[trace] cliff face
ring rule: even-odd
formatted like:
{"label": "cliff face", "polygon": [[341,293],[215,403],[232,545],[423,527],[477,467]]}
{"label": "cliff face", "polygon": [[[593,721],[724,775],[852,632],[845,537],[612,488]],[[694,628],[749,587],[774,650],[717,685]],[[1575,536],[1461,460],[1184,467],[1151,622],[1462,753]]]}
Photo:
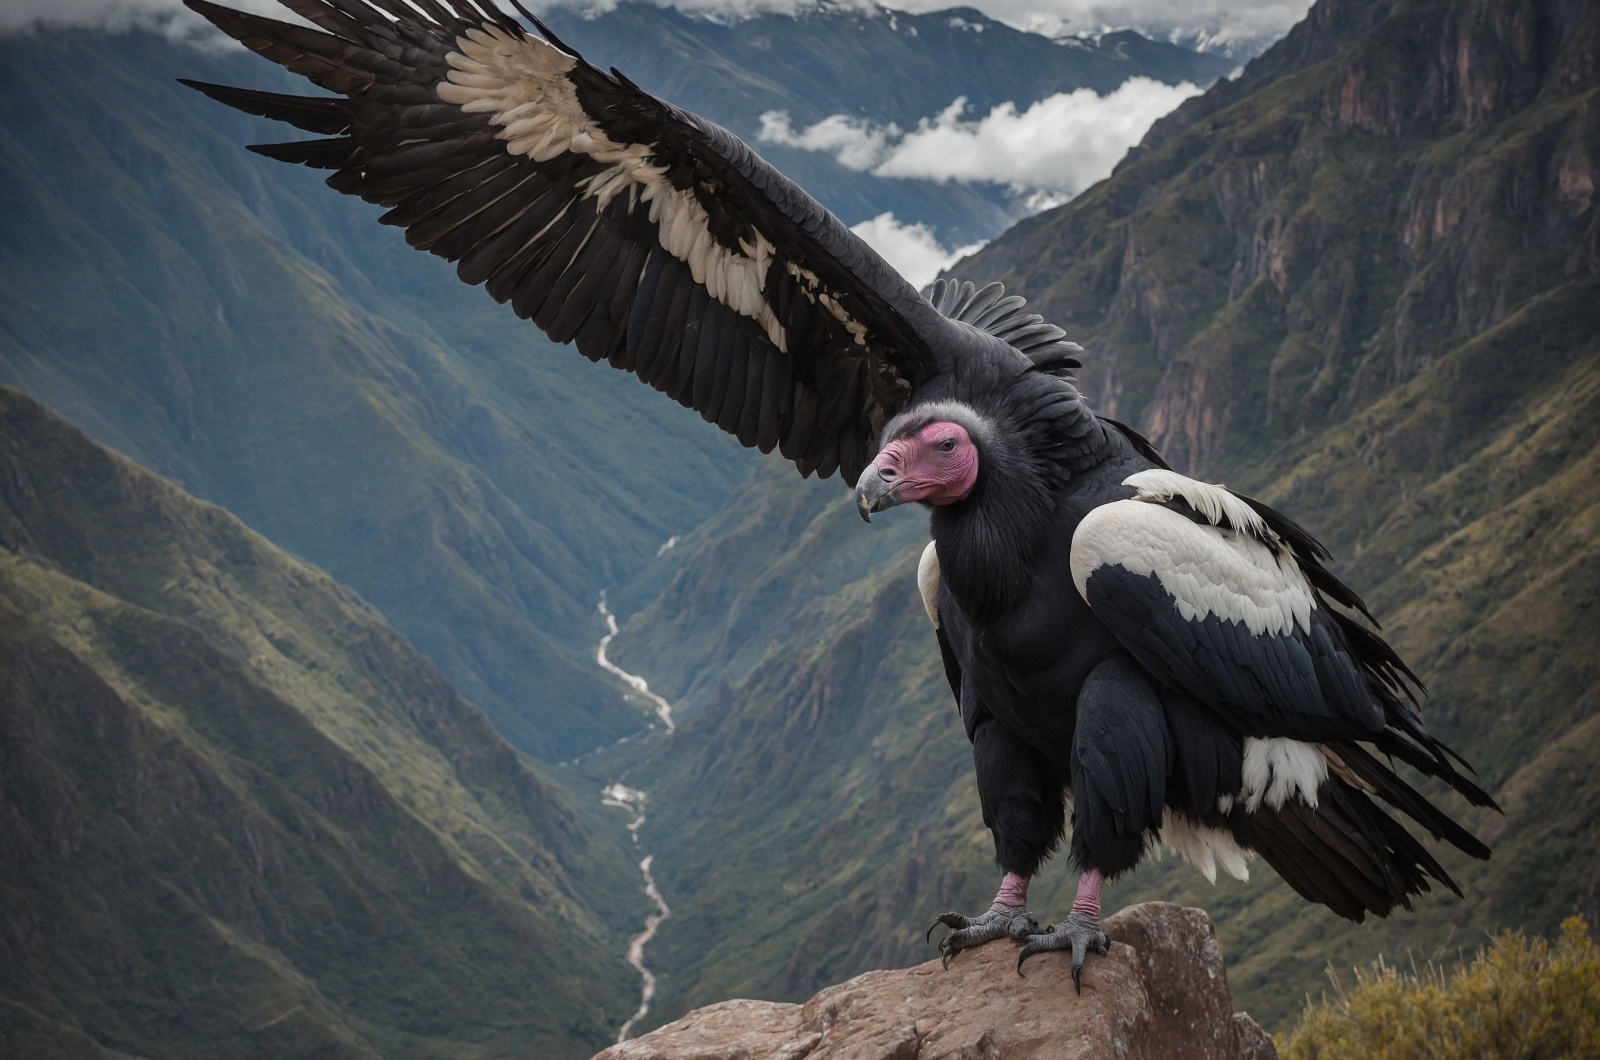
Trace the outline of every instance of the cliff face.
{"label": "cliff face", "polygon": [[601,881],[632,875],[618,844],[602,841],[553,786],[531,770],[430,664],[351,591],[267,543],[236,520],[103,449],[14,390],[0,389],[0,899],[0,1053],[9,1056],[371,1056],[584,1055],[605,1042],[633,1004],[636,979],[620,957],[636,903],[607,901]]}
{"label": "cliff face", "polygon": [[1593,192],[1600,163],[1600,111],[1594,100],[1600,51],[1600,10],[1577,0],[1388,3],[1325,0],[1283,41],[1249,66],[1240,78],[1186,104],[1157,126],[1112,178],[1067,207],[1026,223],[959,268],[962,274],[1003,277],[1073,331],[1090,350],[1083,385],[1106,411],[1143,423],[1171,459],[1195,471],[1225,469],[1352,414],[1530,303],[1600,275],[1600,230]]}
{"label": "cliff face", "polygon": [[1016,945],[1000,941],[957,956],[946,969],[937,960],[904,970],[870,972],[824,990],[801,1005],[735,999],[698,1010],[643,1037],[606,1049],[595,1060],[752,1060],[757,1057],[791,1060],[1045,1060],[1273,1060],[1277,1055],[1270,1037],[1246,1014],[1233,1012],[1222,955],[1204,911],[1148,902],[1123,910],[1104,921],[1112,944],[1106,956],[1090,958],[1081,995],[1072,988],[1069,954],[1053,954],[1030,961],[1026,980],[1015,973]]}

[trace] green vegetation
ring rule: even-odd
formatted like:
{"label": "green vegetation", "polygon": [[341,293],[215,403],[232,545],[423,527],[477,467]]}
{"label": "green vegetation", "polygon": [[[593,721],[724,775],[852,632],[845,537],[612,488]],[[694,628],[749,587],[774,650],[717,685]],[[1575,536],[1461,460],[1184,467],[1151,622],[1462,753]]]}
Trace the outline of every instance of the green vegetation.
{"label": "green vegetation", "polygon": [[1450,971],[1431,964],[1421,971],[1403,971],[1381,961],[1355,973],[1355,985],[1347,989],[1331,969],[1334,997],[1307,1004],[1299,1026],[1277,1043],[1284,1060],[1321,1060],[1357,1056],[1377,1060],[1446,1060],[1470,1057],[1493,1057],[1507,1060],[1577,1058],[1600,1055],[1600,951],[1581,916],[1564,920],[1557,944],[1513,932],[1501,933],[1466,966]]}
{"label": "green vegetation", "polygon": [[0,747],[0,1053],[21,1056],[583,1056],[604,1045],[636,1002],[637,978],[622,960],[628,926],[642,916],[643,899],[605,884],[635,877],[619,836],[597,832],[417,653],[353,592],[266,542],[232,517],[106,451],[14,390],[0,389]]}

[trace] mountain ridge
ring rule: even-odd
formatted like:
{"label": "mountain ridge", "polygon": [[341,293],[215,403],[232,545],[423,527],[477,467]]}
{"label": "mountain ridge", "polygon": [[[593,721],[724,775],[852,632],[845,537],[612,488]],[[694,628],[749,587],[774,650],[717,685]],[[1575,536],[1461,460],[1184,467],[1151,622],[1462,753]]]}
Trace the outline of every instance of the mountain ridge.
{"label": "mountain ridge", "polygon": [[[464,1056],[533,1046],[549,1055],[584,1055],[608,1041],[634,1001],[622,927],[641,903],[599,884],[632,876],[620,837],[599,835],[491,729],[489,722],[355,594],[261,539],[225,511],[202,503],[100,446],[13,389],[0,387],[0,780],[0,831],[9,854],[0,870],[1,1046],[29,1043],[30,1055],[271,1055],[294,1051],[334,1056],[415,1055]],[[564,966],[556,977],[532,953]]]}

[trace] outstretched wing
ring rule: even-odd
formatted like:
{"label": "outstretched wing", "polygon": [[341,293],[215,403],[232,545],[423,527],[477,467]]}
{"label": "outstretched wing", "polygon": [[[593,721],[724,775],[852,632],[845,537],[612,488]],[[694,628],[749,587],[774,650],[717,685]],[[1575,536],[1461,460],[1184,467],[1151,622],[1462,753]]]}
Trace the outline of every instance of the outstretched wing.
{"label": "outstretched wing", "polygon": [[[1239,735],[1329,743],[1343,749],[1341,764],[1371,789],[1388,785],[1392,776],[1358,745],[1366,744],[1447,782],[1478,805],[1493,805],[1485,793],[1455,769],[1450,749],[1426,732],[1408,686],[1415,678],[1383,639],[1328,604],[1328,599],[1362,611],[1361,601],[1320,564],[1326,553],[1303,529],[1261,504],[1167,470],[1148,470],[1126,479],[1135,496],[1104,505],[1087,514],[1074,535],[1070,557],[1074,581],[1096,616],[1153,676],[1220,715]],[[1384,797],[1407,798],[1397,789]]]}
{"label": "outstretched wing", "polygon": [[938,367],[928,340],[948,325],[911,286],[831,214],[725,130],[650,96],[616,73],[601,72],[550,36],[542,40],[482,0],[281,0],[316,29],[188,0],[189,6],[249,48],[338,95],[298,97],[188,82],[214,99],[324,137],[252,148],[269,157],[333,171],[330,186],[388,208],[382,221],[405,228],[408,243],[457,263],[458,272],[558,340],[630,372],[764,453],[776,447],[806,474],[839,471],[853,484],[882,425]]}

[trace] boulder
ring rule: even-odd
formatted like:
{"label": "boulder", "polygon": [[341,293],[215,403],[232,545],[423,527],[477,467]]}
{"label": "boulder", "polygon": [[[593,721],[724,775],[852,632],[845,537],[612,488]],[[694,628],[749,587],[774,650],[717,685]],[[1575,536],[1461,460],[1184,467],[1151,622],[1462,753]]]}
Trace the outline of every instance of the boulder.
{"label": "boulder", "polygon": [[1104,929],[1113,941],[1107,956],[1090,955],[1080,996],[1073,990],[1067,953],[1044,953],[1028,960],[1025,979],[1015,972],[1017,945],[1001,940],[958,955],[945,970],[936,959],[913,968],[869,972],[824,990],[802,1005],[739,999],[699,1009],[651,1033],[605,1050],[595,1060],[1044,1060],[1101,1060],[1272,1060],[1277,1056],[1270,1037],[1246,1014],[1233,1012],[1222,954],[1204,911],[1157,902],[1132,906],[1105,920]]}

